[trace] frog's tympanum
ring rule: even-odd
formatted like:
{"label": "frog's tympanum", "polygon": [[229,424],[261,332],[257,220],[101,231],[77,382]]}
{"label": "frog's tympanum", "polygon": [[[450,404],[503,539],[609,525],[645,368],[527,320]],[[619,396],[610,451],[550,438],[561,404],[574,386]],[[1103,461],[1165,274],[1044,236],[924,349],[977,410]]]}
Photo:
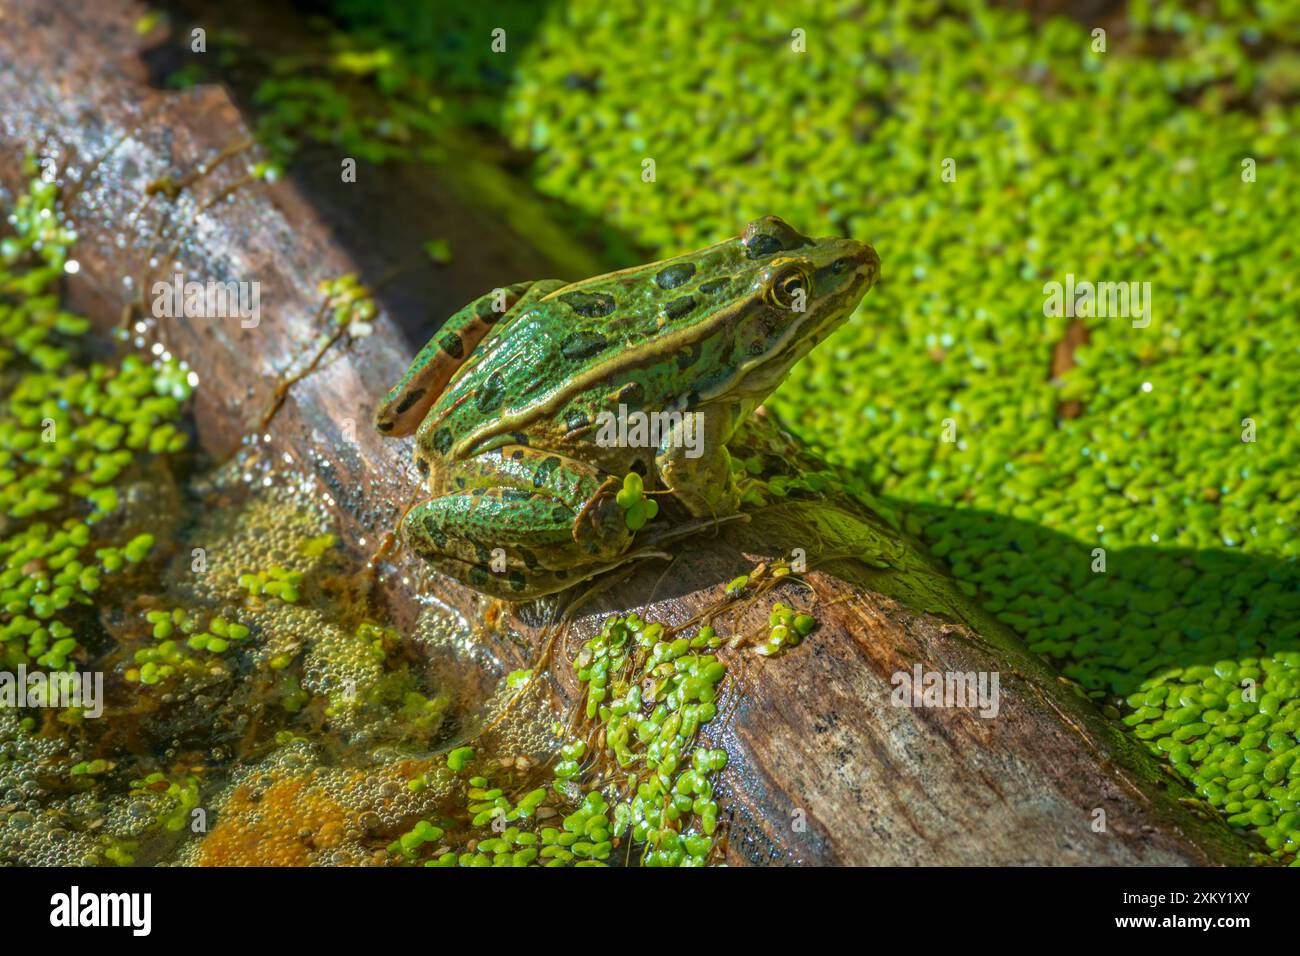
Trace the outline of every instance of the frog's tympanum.
{"label": "frog's tympanum", "polygon": [[[639,473],[647,493],[668,492],[694,519],[722,518],[736,513],[740,498],[725,444],[744,420],[782,382],[793,365],[849,317],[878,274],[879,258],[869,245],[849,238],[808,238],[774,216],[751,221],[741,236],[683,256],[567,284],[557,280],[527,281],[492,291],[458,311],[424,348],[375,412],[375,427],[388,437],[415,434],[415,461],[431,496],[409,510],[401,525],[405,542],[437,568],[480,592],[521,601],[564,589],[624,560],[635,536],[616,497],[626,474]],[[617,415],[652,417],[664,427],[618,431],[627,440],[611,442],[601,423]]]}

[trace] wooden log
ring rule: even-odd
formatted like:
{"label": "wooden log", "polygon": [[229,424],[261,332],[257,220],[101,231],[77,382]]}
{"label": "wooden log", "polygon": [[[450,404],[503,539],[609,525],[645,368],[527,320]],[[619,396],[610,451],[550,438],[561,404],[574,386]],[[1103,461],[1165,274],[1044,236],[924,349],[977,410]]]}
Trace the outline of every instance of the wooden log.
{"label": "wooden log", "polygon": [[[605,614],[635,609],[651,619],[682,623],[721,601],[724,581],[800,547],[815,567],[804,577],[818,606],[819,629],[799,646],[772,660],[736,649],[710,737],[730,753],[720,798],[731,821],[725,859],[732,863],[880,864],[1241,864],[1251,848],[1216,817],[1196,813],[1187,790],[968,598],[917,543],[858,502],[789,501],[679,547],[675,563],[647,562],[605,590],[579,616],[564,651],[595,630]],[[74,306],[112,326],[126,302],[179,265],[188,276],[260,282],[262,319],[254,329],[233,320],[164,320],[150,332],[195,369],[201,382],[193,410],[202,446],[218,458],[228,455],[252,432],[320,484],[343,540],[363,555],[390,530],[419,491],[407,441],[384,441],[367,427],[374,400],[405,366],[412,352],[400,326],[430,325],[489,287],[548,274],[555,265],[518,235],[437,181],[421,194],[409,174],[395,207],[356,218],[371,231],[337,234],[351,199],[339,192],[332,231],[294,180],[272,186],[247,180],[246,122],[222,88],[170,94],[148,86],[133,24],[142,7],[117,1],[90,5],[68,0],[1,0],[0,16],[0,186],[20,190],[19,160],[28,151],[53,158],[66,170],[69,210],[81,237],[75,253],[81,269],[67,284]],[[368,278],[383,258],[372,249],[408,245],[421,230],[465,244],[454,269],[421,273],[414,290],[400,281],[379,295],[383,310],[372,336],[330,349],[316,370],[295,385],[265,428],[257,423],[278,385],[325,332],[317,283],[360,268]],[[1000,693],[996,718],[969,708],[895,706],[896,674],[921,670],[997,675]],[[497,606],[448,580],[431,575],[399,549],[383,582],[383,598],[398,621],[413,621],[422,589],[479,623]],[[528,665],[538,653],[540,615],[528,607],[511,608],[481,635],[490,673],[466,680],[487,687],[501,672]],[[563,659],[553,669],[558,705],[571,702],[576,688]],[[760,624],[769,605],[755,605],[731,623],[739,630]],[[149,187],[162,181],[184,184],[174,198]]]}

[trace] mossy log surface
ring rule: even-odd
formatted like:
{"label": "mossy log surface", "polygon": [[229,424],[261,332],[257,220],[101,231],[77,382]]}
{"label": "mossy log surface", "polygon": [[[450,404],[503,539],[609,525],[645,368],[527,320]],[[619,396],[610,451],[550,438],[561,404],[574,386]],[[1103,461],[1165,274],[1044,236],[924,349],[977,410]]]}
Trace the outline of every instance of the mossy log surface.
{"label": "mossy log surface", "polygon": [[[565,657],[611,612],[637,610],[652,621],[683,622],[721,599],[724,582],[798,546],[808,551],[819,626],[802,644],[770,660],[736,649],[709,736],[730,755],[719,799],[730,824],[726,858],[732,863],[889,864],[1245,864],[1250,847],[1215,817],[1203,816],[1153,758],[976,606],[917,545],[859,504],[793,500],[681,547],[675,563],[645,562],[584,606],[552,667],[558,705],[575,691]],[[367,427],[374,400],[403,369],[413,350],[401,328],[433,324],[485,289],[555,268],[537,249],[436,181],[402,172],[363,170],[381,183],[378,193],[337,184],[336,210],[356,212],[352,235],[329,228],[301,179],[270,186],[244,178],[251,154],[215,161],[249,136],[241,112],[221,88],[172,93],[150,87],[133,24],[144,8],[118,1],[88,5],[70,0],[2,0],[0,12],[0,186],[21,189],[20,159],[28,152],[53,158],[67,171],[69,209],[81,236],[67,291],[74,305],[110,328],[137,291],[169,277],[178,260],[188,278],[259,281],[263,319],[255,329],[236,320],[163,319],[157,337],[201,376],[194,412],[202,448],[221,459],[256,430],[331,497],[340,536],[360,556],[369,553],[420,491],[406,441],[385,441]],[[374,335],[331,349],[314,372],[296,384],[264,430],[256,424],[278,384],[326,330],[317,283],[355,270],[371,282],[387,250],[434,236],[452,237],[456,263],[384,286]],[[893,706],[891,676],[919,664],[926,671],[996,672],[1000,679],[1000,712],[989,720],[971,709]],[[471,622],[483,622],[491,602],[425,569],[398,547],[383,579],[383,598],[398,621],[413,621],[421,593],[432,593]],[[480,628],[491,672],[465,682],[478,687],[535,659],[540,630],[536,610],[507,608],[492,627]],[[146,188],[165,177],[184,186],[174,198]],[[765,619],[770,601],[745,618],[752,627]],[[829,555],[870,554],[885,566]],[[1093,830],[1097,809],[1105,812],[1104,832]]]}

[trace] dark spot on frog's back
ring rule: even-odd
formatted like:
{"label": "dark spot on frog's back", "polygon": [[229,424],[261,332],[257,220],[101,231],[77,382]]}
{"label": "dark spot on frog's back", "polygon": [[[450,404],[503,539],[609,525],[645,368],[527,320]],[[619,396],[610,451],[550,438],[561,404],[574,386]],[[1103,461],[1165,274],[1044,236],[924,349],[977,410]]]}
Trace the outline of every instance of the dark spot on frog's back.
{"label": "dark spot on frog's back", "polygon": [[584,412],[577,410],[571,410],[565,413],[565,424],[570,434],[581,431],[590,427],[590,420]]}
{"label": "dark spot on frog's back", "polygon": [[437,522],[432,516],[427,516],[424,522],[424,529],[429,538],[438,549],[445,549],[447,545],[447,538],[444,532],[442,531]]}
{"label": "dark spot on frog's back", "polygon": [[763,234],[758,234],[746,239],[745,244],[747,258],[755,259],[775,254],[783,249],[780,239],[774,236]]}
{"label": "dark spot on frog's back", "polygon": [[475,317],[486,325],[494,325],[507,313],[511,303],[508,298],[503,304],[507,307],[503,309],[496,308],[498,301],[493,297],[488,297],[481,301],[475,308]]}
{"label": "dark spot on frog's back", "polygon": [[444,426],[437,429],[433,436],[433,445],[439,454],[446,454],[451,447],[453,440],[450,428]]}
{"label": "dark spot on frog's back", "polygon": [[552,476],[555,471],[561,464],[560,459],[556,456],[549,456],[539,464],[533,477],[533,484],[535,488],[540,488],[546,485],[550,481]]}
{"label": "dark spot on frog's back", "polygon": [[771,255],[780,251],[790,250],[811,244],[811,240],[796,231],[787,223],[777,217],[769,216],[751,222],[746,228],[742,242],[748,258],[755,259]]}
{"label": "dark spot on frog's back", "polygon": [[406,412],[424,397],[426,389],[415,389],[407,394],[396,408],[396,412],[399,414]]}
{"label": "dark spot on frog's back", "polygon": [[696,271],[696,266],[691,262],[670,265],[659,272],[656,276],[656,282],[660,288],[667,290],[676,288],[692,278]]}
{"label": "dark spot on frog's back", "polygon": [[622,385],[612,397],[615,403],[625,405],[631,408],[638,408],[645,403],[645,387],[641,382],[633,381]]}
{"label": "dark spot on frog's back", "polygon": [[702,343],[696,342],[687,349],[678,352],[676,357],[677,365],[680,370],[685,370],[697,362],[702,354]]}
{"label": "dark spot on frog's back", "polygon": [[695,308],[695,299],[690,296],[685,296],[667,303],[661,308],[665,321],[675,321],[689,314]]}
{"label": "dark spot on frog's back", "polygon": [[457,334],[449,332],[443,335],[439,341],[440,346],[443,352],[452,357],[458,359],[463,357],[464,353],[464,346],[461,337]]}
{"label": "dark spot on frog's back", "polygon": [[503,383],[499,371],[493,371],[484,381],[478,390],[475,399],[475,403],[480,411],[489,412],[500,406],[503,389]]}
{"label": "dark spot on frog's back", "polygon": [[567,358],[575,361],[588,358],[602,351],[607,346],[607,341],[603,335],[587,330],[570,333],[561,344],[561,353]]}
{"label": "dark spot on frog's back", "polygon": [[612,296],[605,293],[591,293],[579,291],[575,291],[559,296],[560,300],[566,304],[578,314],[590,318],[599,318],[608,316],[614,312],[616,303]]}
{"label": "dark spot on frog's back", "polygon": [[699,285],[699,293],[706,295],[712,295],[726,288],[731,280],[730,276],[710,280]]}

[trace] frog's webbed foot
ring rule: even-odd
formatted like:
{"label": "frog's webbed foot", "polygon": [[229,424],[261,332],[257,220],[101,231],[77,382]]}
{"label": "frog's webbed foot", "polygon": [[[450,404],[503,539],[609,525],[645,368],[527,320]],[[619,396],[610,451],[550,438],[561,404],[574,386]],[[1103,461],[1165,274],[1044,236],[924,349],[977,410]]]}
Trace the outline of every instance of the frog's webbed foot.
{"label": "frog's webbed foot", "polygon": [[409,546],[438,569],[477,590],[518,602],[562,590],[606,568],[617,566],[633,537],[615,500],[618,482],[601,474],[593,466],[524,446],[508,446],[452,466],[448,483],[454,490],[414,505],[402,522],[403,536]]}

